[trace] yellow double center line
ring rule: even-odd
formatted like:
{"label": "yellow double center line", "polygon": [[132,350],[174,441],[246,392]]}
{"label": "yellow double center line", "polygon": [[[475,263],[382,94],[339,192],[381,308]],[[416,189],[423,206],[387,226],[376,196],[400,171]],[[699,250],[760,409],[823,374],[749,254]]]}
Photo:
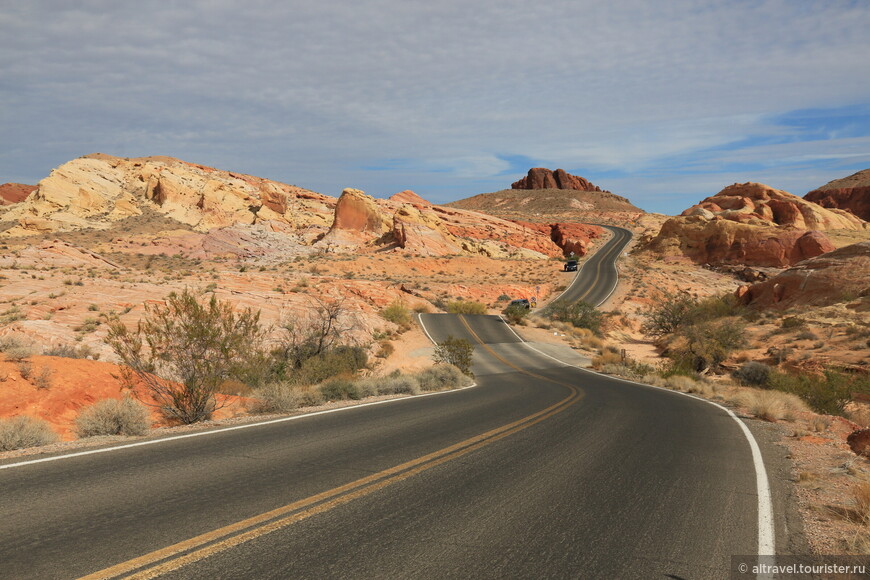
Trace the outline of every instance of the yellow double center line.
{"label": "yellow double center line", "polygon": [[532,426],[561,412],[582,398],[582,392],[574,386],[523,370],[495,353],[470,327],[464,317],[460,316],[462,322],[477,342],[505,364],[522,373],[567,387],[570,393],[566,398],[542,410],[510,423],[426,455],[324,492],[166,547],[85,576],[82,579],[92,580],[123,577],[140,579],[153,578],[277,530],[379,490],[471,452]]}

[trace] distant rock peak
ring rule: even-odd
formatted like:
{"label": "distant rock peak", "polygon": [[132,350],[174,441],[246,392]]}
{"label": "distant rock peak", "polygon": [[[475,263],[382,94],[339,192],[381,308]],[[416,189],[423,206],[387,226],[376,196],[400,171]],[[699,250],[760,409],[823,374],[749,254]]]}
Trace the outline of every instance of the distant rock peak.
{"label": "distant rock peak", "polygon": [[527,176],[512,184],[512,189],[530,190],[541,189],[558,189],[602,192],[601,188],[591,183],[583,177],[571,175],[561,168],[554,171],[544,168],[531,168],[528,173]]}

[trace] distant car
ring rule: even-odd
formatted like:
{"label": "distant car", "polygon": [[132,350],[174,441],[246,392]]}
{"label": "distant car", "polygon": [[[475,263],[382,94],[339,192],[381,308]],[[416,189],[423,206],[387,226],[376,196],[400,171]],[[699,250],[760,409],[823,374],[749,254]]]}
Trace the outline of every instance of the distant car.
{"label": "distant car", "polygon": [[531,307],[530,301],[527,299],[515,299],[517,300],[512,300],[508,306],[508,308],[516,306],[521,307],[526,309],[530,309]]}
{"label": "distant car", "polygon": [[577,271],[578,269],[578,261],[576,260],[568,260],[564,265],[563,271],[567,272],[572,271]]}

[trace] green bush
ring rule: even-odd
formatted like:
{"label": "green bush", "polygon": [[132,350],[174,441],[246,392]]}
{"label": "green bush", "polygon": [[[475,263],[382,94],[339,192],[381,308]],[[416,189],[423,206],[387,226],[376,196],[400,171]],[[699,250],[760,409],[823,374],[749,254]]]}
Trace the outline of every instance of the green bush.
{"label": "green bush", "polygon": [[593,306],[583,301],[575,303],[567,303],[559,301],[549,307],[549,316],[551,320],[562,321],[570,324],[576,328],[585,328],[591,330],[595,335],[600,335],[603,314]]}
{"label": "green bush", "polygon": [[745,314],[746,310],[733,295],[727,294],[699,299],[692,296],[685,292],[680,292],[675,294],[666,293],[658,300],[657,304],[643,313],[645,320],[641,328],[642,332],[648,336],[659,337],[675,333],[681,328],[695,324],[710,322],[722,318],[740,316]]}
{"label": "green bush", "polygon": [[412,320],[410,311],[404,303],[398,300],[394,300],[391,304],[381,311],[380,315],[386,320],[395,324],[405,331],[411,328]]}
{"label": "green bush", "polygon": [[471,376],[472,374],[471,369],[474,347],[468,340],[454,337],[450,334],[444,341],[437,343],[434,349],[433,358],[436,364],[444,363],[452,365],[456,367],[464,374]]}
{"label": "green bush", "polygon": [[474,301],[456,300],[458,301],[449,302],[446,306],[447,312],[455,314],[486,314],[487,308],[483,303]]}
{"label": "green bush", "polygon": [[340,375],[352,374],[361,369],[366,367],[368,360],[366,351],[363,347],[342,345],[331,350],[309,358],[304,361],[300,370],[293,377],[292,382],[300,384],[315,384],[320,383],[330,378]]}
{"label": "green bush", "polygon": [[0,419],[0,451],[8,451],[51,444],[58,440],[58,436],[46,421],[26,416],[17,416],[9,418]]}
{"label": "green bush", "polygon": [[503,310],[503,314],[506,320],[511,324],[521,324],[530,313],[530,309],[518,304],[511,304]]}
{"label": "green bush", "polygon": [[772,372],[770,379],[770,384],[772,388],[797,395],[806,402],[815,411],[822,414],[843,415],[845,407],[852,399],[854,393],[870,393],[870,377],[861,375],[850,375],[840,371],[828,369],[820,376],[803,374],[799,375],[779,372]]}
{"label": "green bush", "polygon": [[694,323],[680,328],[666,353],[668,357],[679,361],[697,372],[719,367],[733,351],[744,346],[746,341],[744,336],[745,324],[742,319],[734,317]]}
{"label": "green bush", "polygon": [[106,435],[120,435],[131,436],[142,435],[148,432],[151,424],[148,411],[143,404],[127,396],[122,399],[104,399],[82,409],[75,421],[75,430],[79,438]]}
{"label": "green bush", "polygon": [[205,304],[201,304],[193,293],[186,289],[180,294],[172,293],[167,297],[165,305],[149,305],[135,332],[129,331],[116,315],[110,319],[107,340],[123,364],[130,368],[145,386],[167,416],[187,424],[209,419],[218,405],[215,395],[226,379],[242,377],[252,366],[261,364],[261,346],[265,333],[259,322],[259,313],[247,308],[237,313],[228,302],[220,302],[214,296]]}
{"label": "green bush", "polygon": [[362,398],[362,394],[358,386],[350,380],[341,378],[336,378],[325,382],[320,385],[320,391],[324,399],[328,401],[351,400],[358,400]]}
{"label": "green bush", "polygon": [[417,376],[420,387],[422,391],[437,391],[457,388],[468,386],[472,383],[472,379],[459,368],[449,364],[437,364],[420,372]]}
{"label": "green bush", "polygon": [[738,370],[733,373],[734,378],[743,384],[749,386],[762,387],[767,385],[770,379],[772,368],[768,365],[755,361],[750,361],[743,364]]}

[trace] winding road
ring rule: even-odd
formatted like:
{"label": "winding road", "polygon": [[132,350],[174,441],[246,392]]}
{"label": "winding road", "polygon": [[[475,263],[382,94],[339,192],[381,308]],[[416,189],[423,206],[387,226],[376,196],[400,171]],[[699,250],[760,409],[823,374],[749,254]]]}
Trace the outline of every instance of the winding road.
{"label": "winding road", "polygon": [[[42,456],[0,462],[0,577],[7,578],[518,578],[727,578],[732,554],[758,554],[760,544],[758,479],[750,445],[740,424],[722,409],[694,398],[583,371],[535,351],[497,316],[421,315],[420,322],[436,342],[451,334],[474,342],[477,386],[460,390],[118,446],[63,456]],[[600,251],[599,270],[589,259],[578,277],[610,268],[625,245],[617,234]],[[593,301],[610,293],[601,274],[584,292]]]}

